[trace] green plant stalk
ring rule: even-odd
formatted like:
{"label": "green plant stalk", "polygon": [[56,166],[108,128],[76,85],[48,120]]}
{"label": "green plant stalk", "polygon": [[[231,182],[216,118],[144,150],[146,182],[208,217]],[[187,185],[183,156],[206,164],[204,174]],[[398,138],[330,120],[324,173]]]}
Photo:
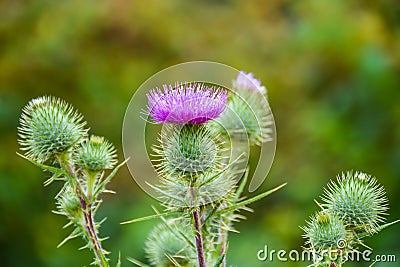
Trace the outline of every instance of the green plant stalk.
{"label": "green plant stalk", "polygon": [[[220,256],[222,256],[226,254],[227,250],[227,246],[228,232],[226,230],[222,229],[220,231],[221,238],[220,241],[221,243]],[[222,267],[226,267],[226,259],[225,255],[222,261],[221,266]],[[227,221],[225,219],[221,219],[225,222]]]}
{"label": "green plant stalk", "polygon": [[[206,267],[206,263],[204,249],[203,238],[201,230],[200,214],[199,210],[195,207],[193,207],[192,214],[194,227],[196,232],[195,236],[197,255],[198,255],[198,259],[199,267]],[[191,188],[191,193],[193,200],[194,198],[194,190],[192,186]]]}
{"label": "green plant stalk", "polygon": [[95,185],[96,173],[90,172],[88,172],[87,175],[87,197],[88,199],[92,199],[94,186]]}
{"label": "green plant stalk", "polygon": [[85,221],[85,234],[88,239],[92,245],[93,250],[100,267],[109,267],[109,265],[102,248],[101,242],[96,232],[94,224],[94,217],[92,211],[93,206],[92,205],[93,202],[91,192],[88,197],[84,194],[82,189],[79,185],[78,179],[75,175],[74,171],[70,163],[70,157],[69,153],[65,153],[65,154],[57,158],[60,164],[63,168],[67,170],[69,177],[68,181],[74,190],[79,199]]}
{"label": "green plant stalk", "polygon": [[90,241],[92,244],[95,255],[99,263],[100,267],[108,267],[109,265],[102,248],[101,243],[97,235],[94,225],[94,220],[92,212],[92,206],[91,204],[87,204],[84,199],[80,198],[81,205],[83,209],[85,221],[85,228],[87,232],[87,236]]}
{"label": "green plant stalk", "polygon": [[196,231],[196,238],[195,236],[196,244],[196,248],[197,250],[199,267],[206,267],[205,257],[204,252],[203,238],[201,232],[200,222],[200,218],[199,211],[197,210],[193,210],[192,213],[193,218],[194,222],[194,226]]}

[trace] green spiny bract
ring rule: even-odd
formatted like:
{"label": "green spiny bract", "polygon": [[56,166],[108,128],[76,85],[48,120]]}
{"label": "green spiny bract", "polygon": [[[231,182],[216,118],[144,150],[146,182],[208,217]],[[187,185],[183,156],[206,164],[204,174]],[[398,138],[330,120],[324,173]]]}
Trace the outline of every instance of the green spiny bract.
{"label": "green spiny bract", "polygon": [[236,185],[236,178],[237,172],[231,168],[222,172],[213,172],[215,173],[208,172],[199,174],[194,181],[190,181],[181,179],[177,179],[173,177],[164,177],[160,179],[160,185],[157,186],[157,191],[161,193],[161,198],[165,206],[174,208],[183,207],[197,207],[209,204],[214,205],[221,202],[226,198],[228,193],[234,189]]}
{"label": "green spiny bract", "polygon": [[346,256],[348,252],[355,251],[353,247],[354,242],[352,233],[346,230],[346,226],[340,218],[334,214],[330,214],[323,210],[311,217],[306,226],[302,227],[305,233],[303,236],[306,240],[305,244],[308,245],[308,250],[312,253],[313,259],[313,266],[317,267],[332,266],[341,266],[346,260]]}
{"label": "green spiny bract", "polygon": [[271,140],[272,127],[273,123],[272,115],[265,99],[265,101],[260,100],[260,97],[264,97],[261,93],[245,90],[238,92],[233,91],[227,102],[227,108],[221,116],[215,120],[214,124],[216,128],[229,134],[231,138],[234,138],[242,140],[249,140],[250,145],[259,145],[264,142]]}
{"label": "green spiny bract", "polygon": [[[346,227],[341,219],[337,216],[333,214],[330,214],[324,211],[321,211],[310,218],[306,226],[302,228],[305,233],[303,237],[307,239],[305,243],[311,246],[309,247],[318,250],[334,249],[337,248],[340,242],[347,242],[347,234]],[[341,249],[344,247],[339,247]]]}
{"label": "green spiny bract", "polygon": [[113,168],[116,163],[115,154],[115,149],[111,143],[106,140],[102,137],[91,135],[89,139],[82,143],[80,147],[76,151],[76,161],[79,166],[85,170],[92,172],[97,172]]}
{"label": "green spiny bract", "polygon": [[348,172],[337,177],[337,182],[332,181],[324,191],[324,195],[322,198],[325,203],[323,205],[327,212],[334,214],[343,220],[348,227],[357,233],[366,232],[370,234],[373,234],[379,231],[380,224],[385,220],[384,216],[388,209],[388,201],[386,197],[384,188],[379,184],[375,178],[361,172]]}
{"label": "green spiny bract", "polygon": [[82,141],[87,132],[84,128],[86,123],[82,121],[83,117],[68,104],[64,100],[49,96],[45,96],[31,100],[27,106],[23,110],[20,120],[20,126],[18,130],[20,138],[19,143],[22,147],[21,149],[26,151],[25,155],[31,159],[41,163],[51,158],[68,150],[78,143]]}
{"label": "green spiny bract", "polygon": [[67,185],[65,185],[65,186],[57,196],[56,198],[57,200],[57,211],[54,211],[54,213],[66,216],[73,224],[82,226],[85,224],[83,216],[81,204],[79,200],[71,186]]}
{"label": "green spiny bract", "polygon": [[217,134],[204,124],[187,124],[183,125],[165,125],[159,139],[160,145],[154,147],[158,163],[156,166],[161,177],[174,177],[174,179],[185,179],[191,181],[203,173],[219,170],[221,167],[223,157],[221,156],[222,146]]}
{"label": "green spiny bract", "polygon": [[193,261],[196,256],[194,248],[189,245],[187,240],[182,235],[189,236],[191,226],[176,220],[169,220],[159,224],[150,232],[145,245],[145,251],[151,265],[158,267],[188,266],[193,266]]}

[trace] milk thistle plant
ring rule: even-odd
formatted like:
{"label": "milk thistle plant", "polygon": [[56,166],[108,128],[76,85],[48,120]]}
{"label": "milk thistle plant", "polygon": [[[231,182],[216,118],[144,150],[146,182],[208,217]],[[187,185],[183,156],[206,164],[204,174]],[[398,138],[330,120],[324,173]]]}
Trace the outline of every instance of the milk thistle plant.
{"label": "milk thistle plant", "polygon": [[[249,199],[242,196],[248,173],[237,163],[241,161],[242,154],[234,154],[236,158],[229,162],[227,151],[236,149],[230,147],[234,138],[242,139],[247,135],[250,145],[259,145],[270,140],[272,117],[267,106],[260,101],[259,96],[265,97],[266,89],[250,74],[240,72],[237,79],[233,81],[232,91],[200,83],[177,83],[173,85],[164,85],[162,89],[153,89],[147,94],[148,104],[144,114],[150,117],[149,123],[164,124],[158,143],[153,146],[154,162],[159,178],[159,183],[152,186],[159,194],[164,211],[160,212],[154,208],[156,214],[126,222],[131,223],[160,217],[161,221],[150,234],[146,243],[145,250],[150,265],[143,263],[135,259],[129,259],[134,263],[141,266],[226,266],[226,255],[228,248],[228,232],[235,231],[232,223],[246,218],[237,212],[242,210],[251,211],[246,205],[258,200],[281,188],[283,185]],[[237,184],[237,176],[243,176],[241,182]],[[232,119],[232,112],[238,119]]]}
{"label": "milk thistle plant", "polygon": [[[88,130],[81,114],[63,100],[48,95],[31,100],[23,110],[20,120],[20,125],[18,129],[20,149],[26,152],[20,156],[53,175],[43,184],[46,186],[55,181],[62,182],[62,187],[56,198],[57,209],[53,212],[65,216],[69,221],[64,227],[72,226],[73,230],[58,246],[62,245],[67,241],[76,237],[82,237],[86,243],[82,248],[89,248],[94,254],[93,264],[103,267],[110,266],[107,256],[108,252],[101,246],[104,239],[99,236],[99,229],[104,219],[99,222],[95,221],[95,215],[101,203],[100,194],[113,192],[108,190],[106,186],[122,164],[116,166],[116,151],[112,144],[102,137],[88,134]],[[110,174],[105,177],[106,170],[112,170]]]}
{"label": "milk thistle plant", "polygon": [[384,189],[382,185],[378,184],[377,179],[365,173],[351,171],[337,176],[337,181],[331,181],[324,190],[322,198],[323,204],[318,203],[322,210],[312,216],[303,228],[307,249],[311,251],[314,257],[313,261],[313,266],[320,267],[324,266],[337,267],[341,266],[355,254],[360,253],[359,248],[361,246],[368,248],[363,242],[364,237],[370,236],[379,232],[383,229],[400,221],[384,224],[388,209],[388,200]]}

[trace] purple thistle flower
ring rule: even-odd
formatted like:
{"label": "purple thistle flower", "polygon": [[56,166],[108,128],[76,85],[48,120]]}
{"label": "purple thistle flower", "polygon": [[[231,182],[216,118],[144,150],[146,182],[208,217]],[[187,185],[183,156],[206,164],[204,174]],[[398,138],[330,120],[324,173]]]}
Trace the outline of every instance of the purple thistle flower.
{"label": "purple thistle flower", "polygon": [[162,90],[158,88],[152,90],[147,94],[148,102],[147,110],[146,114],[150,116],[156,124],[167,123],[173,123],[182,124],[189,123],[196,124],[203,123],[209,120],[217,118],[225,109],[225,105],[227,97],[226,91],[219,88],[209,87],[199,83],[185,83],[183,84],[176,84],[174,88],[170,85],[164,85]]}
{"label": "purple thistle flower", "polygon": [[240,71],[235,81],[233,81],[233,85],[237,88],[239,89],[243,89],[252,90],[256,92],[258,91],[264,94],[266,93],[266,89],[265,87],[261,85],[261,81],[255,78],[254,77],[253,73],[248,73],[247,75],[244,71]]}

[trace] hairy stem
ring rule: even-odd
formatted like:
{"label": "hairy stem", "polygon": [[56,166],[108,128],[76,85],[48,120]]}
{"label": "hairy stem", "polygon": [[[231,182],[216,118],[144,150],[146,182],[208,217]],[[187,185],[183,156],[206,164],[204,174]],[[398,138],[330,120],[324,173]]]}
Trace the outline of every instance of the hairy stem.
{"label": "hairy stem", "polygon": [[197,210],[193,210],[192,213],[193,218],[194,222],[194,226],[196,231],[196,238],[195,236],[196,244],[196,248],[197,250],[199,267],[206,267],[205,257],[204,253],[204,249],[203,240],[201,232],[199,211]]}
{"label": "hairy stem", "polygon": [[[199,210],[195,207],[193,207],[192,214],[194,225],[195,230],[196,232],[195,239],[196,243],[196,247],[198,258],[199,267],[206,267],[206,263],[204,249],[203,239],[201,229],[200,214]],[[191,191],[192,199],[194,199],[194,189],[195,188],[191,187]]]}
{"label": "hairy stem", "polygon": [[82,198],[81,200],[81,204],[83,209],[85,221],[85,229],[87,232],[87,236],[91,243],[93,248],[94,253],[96,257],[98,264],[102,267],[108,267],[109,265],[101,245],[101,241],[100,241],[95,229],[94,222],[94,218],[93,216],[91,204],[87,205],[87,204]]}
{"label": "hairy stem", "polygon": [[96,260],[100,267],[109,267],[109,265],[101,245],[101,242],[98,236],[95,228],[94,217],[92,211],[92,203],[94,202],[91,198],[91,193],[87,198],[84,193],[81,187],[79,182],[78,177],[75,176],[75,172],[73,167],[69,160],[70,156],[65,154],[64,157],[58,159],[61,165],[68,173],[73,179],[69,179],[69,182],[75,193],[79,198],[85,222],[85,234],[87,238],[91,244]]}

